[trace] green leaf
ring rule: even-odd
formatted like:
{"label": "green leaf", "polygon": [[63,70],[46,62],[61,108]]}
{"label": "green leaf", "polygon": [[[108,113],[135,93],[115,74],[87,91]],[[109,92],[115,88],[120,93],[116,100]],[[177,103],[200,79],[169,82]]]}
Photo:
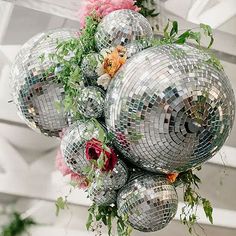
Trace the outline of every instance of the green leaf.
{"label": "green leaf", "polygon": [[106,134],[100,123],[95,119],[93,119],[93,123],[94,122],[96,127],[99,131],[98,138],[99,141],[103,143],[106,138]]}
{"label": "green leaf", "polygon": [[175,43],[180,44],[184,44],[185,43],[187,38],[188,38],[190,34],[190,30],[187,30],[187,31],[180,35],[174,42]]}
{"label": "green leaf", "polygon": [[210,37],[210,41],[208,47],[209,48],[211,47],[214,41],[213,33],[212,29],[209,25],[201,23],[200,26],[201,29],[203,29],[205,35],[209,37]]}
{"label": "green leaf", "polygon": [[173,21],[172,24],[172,28],[170,34],[171,37],[176,36],[174,35],[178,34],[178,22],[177,21]]}
{"label": "green leaf", "polygon": [[206,216],[209,220],[212,225],[213,223],[213,219],[212,215],[213,213],[213,209],[209,200],[203,198],[202,201],[204,211]]}
{"label": "green leaf", "polygon": [[163,32],[164,34],[164,38],[167,39],[171,36],[169,35],[168,30],[170,21],[168,19],[168,21],[165,27]]}
{"label": "green leaf", "polygon": [[89,230],[93,222],[93,216],[90,212],[89,214],[86,225],[86,229]]}
{"label": "green leaf", "polygon": [[56,207],[56,214],[58,217],[60,210],[65,210],[63,209],[68,208],[67,202],[66,198],[65,200],[61,197],[57,198],[57,199],[55,203]]}
{"label": "green leaf", "polygon": [[41,63],[43,63],[45,59],[45,53],[44,53],[40,55],[39,58]]}
{"label": "green leaf", "polygon": [[102,152],[99,157],[97,161],[97,165],[99,169],[103,169],[105,163],[104,160],[104,153]]}
{"label": "green leaf", "polygon": [[108,235],[111,236],[112,230],[112,215],[110,215],[112,214],[108,215],[107,223],[108,229]]}
{"label": "green leaf", "polygon": [[200,46],[201,34],[200,32],[194,32],[190,31],[189,35],[189,39],[192,39],[195,40]]}

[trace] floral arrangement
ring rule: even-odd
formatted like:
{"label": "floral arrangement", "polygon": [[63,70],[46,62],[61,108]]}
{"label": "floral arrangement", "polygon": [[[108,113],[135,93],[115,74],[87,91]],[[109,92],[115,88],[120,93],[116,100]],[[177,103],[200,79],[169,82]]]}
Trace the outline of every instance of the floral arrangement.
{"label": "floral arrangement", "polygon": [[[92,53],[97,52],[94,36],[99,23],[105,16],[114,11],[120,9],[128,9],[147,14],[153,17],[157,16],[154,9],[147,10],[141,1],[136,2],[132,0],[128,1],[99,0],[89,0],[80,15],[82,29],[79,33],[79,40],[74,40],[63,42],[58,45],[57,52],[54,57],[59,63],[64,65],[60,72],[56,75],[60,81],[63,79],[66,96],[64,102],[64,106],[69,110],[74,110],[76,116],[83,120],[83,115],[78,113],[76,109],[76,98],[80,95],[76,85],[83,83],[83,73],[80,67],[84,57]],[[109,138],[110,132],[106,135],[98,121],[94,121],[102,133],[99,139],[93,138],[86,142],[85,152],[86,158],[92,163],[92,168],[88,169],[84,172],[86,176],[75,173],[69,169],[67,165],[63,162],[63,158],[59,150],[58,152],[57,161],[57,166],[63,175],[71,175],[72,181],[77,182],[77,187],[89,190],[91,184],[96,177],[96,170],[98,169],[109,174],[114,168],[119,157],[117,151]],[[202,203],[205,212],[211,223],[213,223],[212,212],[213,210],[209,201],[201,196],[197,191],[199,187],[200,180],[195,173],[199,168],[189,170],[185,172],[167,174],[166,177],[171,184],[179,183],[183,186],[185,206],[180,217],[182,223],[188,227],[190,233],[194,232],[194,226],[197,221],[196,208]],[[119,45],[115,47],[107,48],[100,51],[100,60],[94,62],[95,70],[97,73],[97,86],[101,86],[106,91],[110,82],[123,64],[128,60],[126,47]],[[115,217],[117,220],[117,229],[118,235],[130,235],[132,230],[127,217],[122,217],[118,215],[116,205],[100,206],[95,203],[89,208],[89,216],[87,225],[87,229],[98,230],[99,221],[108,226],[108,232],[110,236],[112,232],[112,222]],[[195,41],[197,43],[200,50],[206,50],[201,47],[201,31],[186,30],[183,34],[179,34],[177,21],[169,21],[163,32],[163,37],[159,39],[152,39],[151,46],[170,44],[183,44],[190,40]],[[204,34],[210,38],[208,48],[210,48],[214,40],[211,28],[207,25],[201,24],[199,29],[202,29]],[[212,55],[208,62],[212,64],[221,71],[222,69],[219,60]],[[65,64],[64,58],[71,50],[74,56]],[[65,203],[61,197],[57,202],[57,207],[64,209]],[[84,47],[79,47],[80,42]]]}
{"label": "floral arrangement", "polygon": [[[201,181],[195,173],[201,169],[202,164],[214,155],[221,148],[230,132],[234,113],[231,89],[219,60],[211,53],[210,48],[214,41],[212,29],[208,25],[200,24],[199,29],[189,29],[183,32],[179,30],[178,22],[169,20],[165,28],[160,33],[161,37],[153,36],[153,30],[148,20],[151,17],[155,18],[158,14],[152,6],[156,4],[151,0],[88,0],[79,15],[82,27],[75,35],[70,32],[67,40],[57,40],[55,51],[46,57],[43,53],[39,58],[39,64],[46,60],[47,69],[40,78],[39,88],[43,79],[45,87],[50,83],[56,84],[63,91],[58,99],[50,98],[61,115],[71,124],[61,132],[61,145],[56,158],[56,166],[63,176],[70,176],[72,187],[84,189],[93,203],[88,210],[89,215],[86,227],[101,236],[101,225],[107,226],[109,235],[114,235],[114,225],[116,225],[116,236],[130,236],[133,228],[143,232],[157,231],[167,226],[177,213],[178,199],[176,188],[182,187],[184,205],[180,217],[181,222],[186,225],[190,233],[196,233],[195,226],[198,220],[197,209],[201,204],[209,221],[213,223],[213,209],[209,200],[201,196],[198,190]],[[26,117],[45,133],[56,137],[58,129],[54,133],[41,121],[33,102],[29,105],[30,115]],[[58,198],[56,202],[57,214],[68,207],[68,196]],[[210,40],[207,48],[201,45],[202,36]],[[25,101],[25,90],[20,90],[21,100]],[[32,111],[37,115],[36,122],[33,118]],[[31,97],[42,95],[38,91]],[[52,117],[59,119],[53,112]],[[32,99],[28,95],[27,102]],[[224,111],[220,105],[224,103]],[[51,42],[55,43],[54,35]],[[210,89],[214,84],[215,90]]]}

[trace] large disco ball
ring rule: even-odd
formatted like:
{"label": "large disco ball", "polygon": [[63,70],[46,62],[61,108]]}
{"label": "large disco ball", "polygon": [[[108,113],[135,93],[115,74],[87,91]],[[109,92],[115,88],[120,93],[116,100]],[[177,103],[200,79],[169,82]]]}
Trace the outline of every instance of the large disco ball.
{"label": "large disco ball", "polygon": [[59,134],[64,127],[68,126],[68,122],[67,117],[62,108],[59,112],[55,106],[55,102],[61,102],[64,97],[64,90],[62,85],[55,82],[55,74],[47,75],[47,71],[54,63],[50,58],[50,54],[55,53],[58,42],[68,40],[77,37],[75,30],[69,29],[58,29],[38,34],[23,45],[16,57],[11,69],[11,82],[10,84],[12,88],[13,98],[14,101],[17,106],[19,115],[31,128],[48,136],[59,136]]}
{"label": "large disco ball", "polygon": [[132,57],[118,72],[109,85],[105,102],[105,112],[107,128],[114,133],[117,148],[131,161],[139,167],[155,172],[180,172],[199,165],[215,155],[222,146],[229,135],[233,124],[235,113],[235,100],[233,91],[228,78],[223,71],[219,71],[210,62],[210,56],[202,51],[187,45],[164,45],[162,46],[149,48]]}
{"label": "large disco ball", "polygon": [[178,197],[175,188],[168,181],[165,177],[157,175],[143,174],[139,174],[135,177],[131,178],[127,185],[122,188],[118,194],[117,203],[118,213],[121,217],[127,215],[129,222],[133,228],[143,232],[150,232],[157,231],[165,227],[172,220],[176,213],[178,205]]}
{"label": "large disco ball", "polygon": [[149,41],[153,35],[151,26],[146,18],[139,13],[128,9],[121,10],[116,10],[104,17],[100,24],[98,26],[97,31],[95,35],[96,44],[98,49],[100,50],[104,48],[109,48],[113,46],[125,45],[134,41],[137,40]]}
{"label": "large disco ball", "polygon": [[99,135],[99,131],[98,127],[94,124],[94,122],[88,120],[86,121],[77,121],[68,128],[65,133],[62,139],[61,144],[61,151],[65,162],[68,167],[74,172],[79,174],[84,172],[86,167],[88,167],[90,164],[86,157],[85,151],[86,143],[93,138],[94,138],[98,139]]}

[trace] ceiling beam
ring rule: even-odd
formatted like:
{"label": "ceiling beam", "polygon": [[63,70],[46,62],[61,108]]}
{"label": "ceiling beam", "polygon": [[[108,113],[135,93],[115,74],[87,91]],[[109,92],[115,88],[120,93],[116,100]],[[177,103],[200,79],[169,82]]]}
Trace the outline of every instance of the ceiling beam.
{"label": "ceiling beam", "polygon": [[234,0],[224,0],[217,3],[217,4],[210,8],[202,12],[201,12],[207,4],[209,2],[204,0],[199,0],[194,3],[194,4],[188,13],[187,21],[188,20],[197,24],[204,23],[210,25],[213,29],[217,28],[226,22],[234,16],[236,15],[236,1]]}
{"label": "ceiling beam", "polygon": [[14,6],[12,3],[0,1],[0,20],[1,24],[0,31],[0,45],[2,41],[8,26],[12,13]]}
{"label": "ceiling beam", "polygon": [[[16,196],[35,199],[50,201],[54,202],[58,197],[69,195],[68,194],[72,186],[69,185],[69,178],[63,178],[59,172],[55,172],[51,174],[47,174],[38,172],[22,171],[17,171],[11,172],[9,171],[3,174],[0,174],[0,193],[3,193]],[[72,193],[68,198],[71,204],[77,204],[87,206],[91,203],[86,194],[81,190],[75,189]]]}
{"label": "ceiling beam", "polygon": [[53,0],[3,0],[5,1],[13,3],[16,5],[20,6],[39,11],[58,16],[72,20],[79,21],[78,15],[77,15],[79,10],[82,6],[83,1],[73,0],[68,1],[60,0],[55,1]]}
{"label": "ceiling beam", "polygon": [[24,160],[24,159],[14,147],[5,139],[1,137],[0,138],[0,147],[1,145],[0,152],[0,164],[2,168],[3,168],[5,172],[12,171],[12,172],[22,170],[20,171],[26,172],[29,170],[29,166],[28,165]]}

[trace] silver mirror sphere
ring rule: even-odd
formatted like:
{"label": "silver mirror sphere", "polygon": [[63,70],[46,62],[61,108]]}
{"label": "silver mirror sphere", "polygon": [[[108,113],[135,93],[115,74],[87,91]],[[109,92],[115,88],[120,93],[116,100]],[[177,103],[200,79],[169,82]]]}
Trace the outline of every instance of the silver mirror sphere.
{"label": "silver mirror sphere", "polygon": [[230,133],[233,124],[235,113],[235,97],[229,80],[224,72],[217,69],[211,62],[211,57],[203,51],[187,45],[164,45],[146,49],[129,59],[112,80],[107,91],[105,103],[105,114],[107,127],[115,136],[114,142],[119,150],[131,161],[139,167],[151,171],[168,173],[185,171],[206,161],[217,153],[225,142]]}
{"label": "silver mirror sphere", "polygon": [[92,138],[96,138],[96,140],[99,136],[99,130],[95,125],[93,122],[88,120],[89,121],[77,121],[68,128],[65,133],[62,139],[61,144],[61,151],[64,158],[64,160],[67,166],[74,172],[79,174],[84,172],[86,167],[90,165],[90,163],[87,159],[85,154],[86,142],[92,139]]}
{"label": "silver mirror sphere", "polygon": [[121,216],[128,216],[128,220],[132,227],[137,230],[144,232],[152,232],[160,230],[165,227],[174,217],[176,213],[178,205],[178,197],[175,188],[168,181],[165,177],[157,175],[147,174],[141,174],[132,177],[126,186],[123,187],[118,194],[117,202],[118,214]]}
{"label": "silver mirror sphere", "polygon": [[48,75],[47,71],[55,62],[50,59],[50,54],[55,53],[58,42],[68,40],[73,38],[77,38],[76,30],[68,29],[58,29],[38,34],[23,45],[16,57],[11,69],[11,79],[10,84],[12,88],[13,99],[18,109],[18,113],[21,118],[34,130],[49,136],[59,136],[59,134],[63,128],[68,126],[67,116],[63,110],[58,111],[55,106],[55,102],[61,102],[64,97],[64,91],[63,86],[55,81],[55,74]]}
{"label": "silver mirror sphere", "polygon": [[81,93],[78,98],[78,111],[87,118],[98,118],[102,116],[103,115],[104,107],[105,93],[102,89],[98,87],[89,86],[81,90]]}
{"label": "silver mirror sphere", "polygon": [[139,13],[128,9],[124,9],[122,10],[118,10],[114,11],[103,18],[101,22],[98,26],[97,31],[95,35],[96,44],[98,49],[100,50],[104,48],[117,47],[115,46],[121,45],[123,46],[134,41],[139,40],[149,41],[153,36],[151,25],[145,17]]}

